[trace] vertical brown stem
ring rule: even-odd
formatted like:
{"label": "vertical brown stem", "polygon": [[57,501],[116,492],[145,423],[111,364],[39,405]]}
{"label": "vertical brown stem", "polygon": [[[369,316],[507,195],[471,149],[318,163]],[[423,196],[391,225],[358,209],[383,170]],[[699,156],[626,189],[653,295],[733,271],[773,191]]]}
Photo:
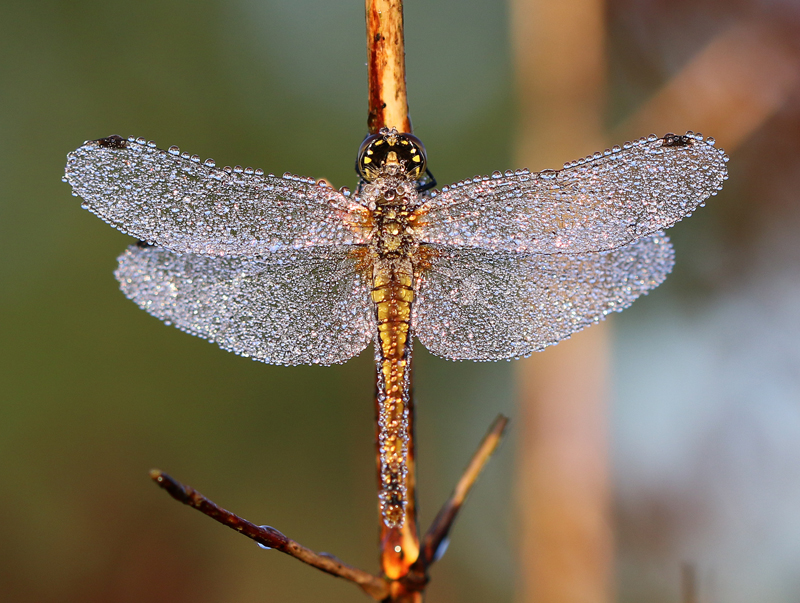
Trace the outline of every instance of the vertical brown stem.
{"label": "vertical brown stem", "polygon": [[[375,133],[383,127],[394,127],[401,132],[411,132],[406,93],[403,28],[402,0],[366,0],[367,53],[368,57],[369,105],[368,125],[370,133]],[[381,569],[389,579],[398,580],[406,576],[419,555],[419,538],[416,513],[414,424],[414,405],[411,399],[408,404],[408,428],[409,432],[406,486],[407,504],[404,525],[399,528],[389,528],[380,520]],[[416,601],[419,593],[404,595],[398,591],[392,595],[392,601]],[[378,473],[380,479],[380,450],[378,450]]]}
{"label": "vertical brown stem", "polygon": [[[569,340],[517,364],[520,404],[518,425],[520,436],[517,489],[519,515],[520,575],[519,603],[606,603],[612,600],[613,540],[611,526],[607,424],[608,325],[596,325]],[[520,101],[520,135],[517,164],[536,170],[559,167],[566,161],[603,148],[603,107],[605,95],[605,8],[603,0],[512,0],[512,24]]]}
{"label": "vertical brown stem", "polygon": [[681,579],[682,603],[698,603],[698,588],[696,567],[690,563],[684,563],[681,568]]}
{"label": "vertical brown stem", "polygon": [[367,53],[368,57],[369,105],[368,125],[370,133],[376,133],[383,127],[395,127],[400,132],[412,132],[408,111],[405,76],[404,43],[402,0],[366,0]]}

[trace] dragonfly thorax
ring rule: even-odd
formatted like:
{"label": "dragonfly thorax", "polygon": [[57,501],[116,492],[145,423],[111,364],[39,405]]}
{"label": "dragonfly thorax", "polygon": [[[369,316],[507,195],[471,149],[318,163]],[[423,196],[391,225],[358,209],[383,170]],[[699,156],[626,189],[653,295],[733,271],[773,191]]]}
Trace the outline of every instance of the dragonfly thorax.
{"label": "dragonfly thorax", "polygon": [[371,214],[373,227],[371,239],[373,252],[379,257],[400,256],[408,256],[416,246],[414,224],[420,201],[412,182],[402,177],[381,177],[365,187],[366,197]]}

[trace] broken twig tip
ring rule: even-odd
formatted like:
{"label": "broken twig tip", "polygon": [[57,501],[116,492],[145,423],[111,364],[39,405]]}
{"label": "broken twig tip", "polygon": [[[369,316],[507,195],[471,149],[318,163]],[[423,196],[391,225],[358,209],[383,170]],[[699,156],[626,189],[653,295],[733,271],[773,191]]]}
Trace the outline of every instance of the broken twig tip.
{"label": "broken twig tip", "polygon": [[442,557],[447,547],[448,536],[454,522],[467,496],[482,470],[498,446],[503,436],[509,421],[508,417],[499,414],[490,427],[456,486],[451,496],[445,503],[434,520],[423,540],[423,552],[418,561],[422,568],[425,569]]}
{"label": "broken twig tip", "polygon": [[183,485],[178,482],[168,475],[157,469],[152,469],[149,473],[151,479],[160,487],[165,490],[175,499],[185,504],[188,504],[188,495]]}

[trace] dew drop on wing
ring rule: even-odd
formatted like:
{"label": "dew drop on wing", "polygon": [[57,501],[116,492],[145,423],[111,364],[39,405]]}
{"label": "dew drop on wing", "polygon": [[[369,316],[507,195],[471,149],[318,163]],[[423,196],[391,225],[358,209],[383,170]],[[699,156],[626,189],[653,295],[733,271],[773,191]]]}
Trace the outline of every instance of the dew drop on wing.
{"label": "dew drop on wing", "polygon": [[705,141],[699,141],[693,136],[666,135],[663,139],[649,137],[612,148],[610,153],[597,153],[577,161],[569,162],[563,171],[545,170],[530,179],[508,170],[504,176],[496,172],[491,181],[457,187],[443,187],[439,198],[430,200],[425,215],[427,227],[422,234],[422,243],[525,253],[577,253],[605,251],[629,244],[637,238],[671,226],[684,217],[720,187],[727,176],[724,155]]}
{"label": "dew drop on wing", "polygon": [[[199,157],[172,147],[163,151],[149,146],[141,137],[130,142],[120,137],[110,137],[101,141],[90,141],[69,154],[65,177],[88,209],[123,232],[137,238],[156,241],[159,246],[178,252],[219,255],[253,255],[271,248],[295,248],[300,241],[304,245],[347,245],[364,243],[364,235],[349,225],[360,220],[362,208],[337,191],[312,187],[306,179],[287,181],[272,177],[231,179],[210,160],[201,164]],[[188,197],[193,200],[175,209],[175,200]],[[248,168],[248,176],[259,172]]]}

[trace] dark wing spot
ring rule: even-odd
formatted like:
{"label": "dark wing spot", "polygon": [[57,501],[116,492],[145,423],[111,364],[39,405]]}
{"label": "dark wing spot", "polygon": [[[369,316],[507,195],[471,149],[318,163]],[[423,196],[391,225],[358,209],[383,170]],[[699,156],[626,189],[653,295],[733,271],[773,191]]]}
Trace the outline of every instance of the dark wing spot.
{"label": "dark wing spot", "polygon": [[99,139],[95,142],[101,147],[115,149],[121,149],[125,148],[127,144],[127,139],[117,135],[113,135],[108,137]]}
{"label": "dark wing spot", "polygon": [[688,136],[682,135],[676,135],[672,133],[668,133],[664,135],[663,140],[662,146],[669,147],[682,147],[689,146],[691,140]]}

